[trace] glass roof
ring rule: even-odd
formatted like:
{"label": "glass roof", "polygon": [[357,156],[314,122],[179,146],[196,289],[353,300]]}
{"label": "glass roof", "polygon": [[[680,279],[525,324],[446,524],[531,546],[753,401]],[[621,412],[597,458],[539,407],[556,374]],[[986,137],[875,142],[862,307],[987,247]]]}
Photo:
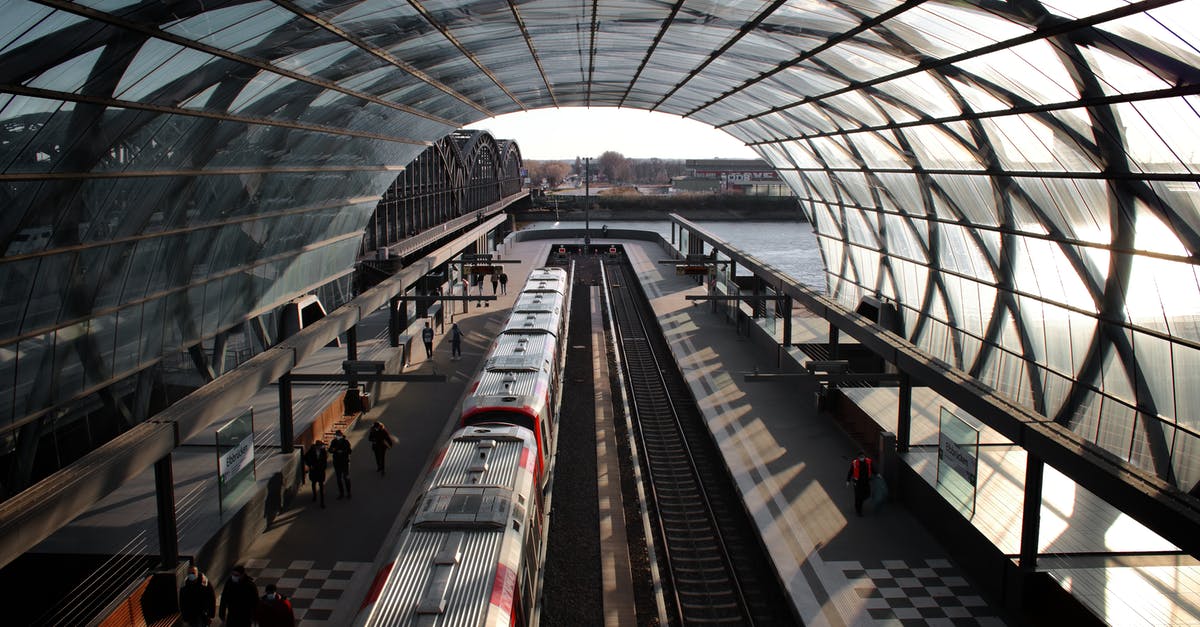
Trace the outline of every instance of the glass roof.
{"label": "glass roof", "polygon": [[[864,295],[886,297],[901,307],[899,332],[922,349],[1092,439],[1118,457],[1189,489],[1200,481],[1200,464],[1193,463],[1200,396],[1190,365],[1200,361],[1200,287],[1193,264],[1200,244],[1199,6],[1195,1],[1139,3],[1068,0],[986,3],[847,0],[597,1],[273,2],[269,0],[153,3],[113,0],[45,4],[24,0],[1,0],[0,5],[0,169],[5,210],[0,215],[0,389],[21,390],[71,344],[99,355],[97,372],[68,376],[43,395],[80,394],[93,382],[120,377],[121,363],[145,363],[219,328],[226,328],[353,267],[355,238],[398,167],[459,126],[498,114],[555,106],[625,106],[686,116],[716,126],[754,147],[793,187],[821,237],[831,296],[853,308]],[[0,397],[0,420],[11,425],[54,399],[19,394]],[[112,360],[116,337],[152,336],[130,359]],[[1118,438],[1105,427],[1106,416],[1139,415],[1139,427]],[[205,329],[186,321],[196,311]]]}

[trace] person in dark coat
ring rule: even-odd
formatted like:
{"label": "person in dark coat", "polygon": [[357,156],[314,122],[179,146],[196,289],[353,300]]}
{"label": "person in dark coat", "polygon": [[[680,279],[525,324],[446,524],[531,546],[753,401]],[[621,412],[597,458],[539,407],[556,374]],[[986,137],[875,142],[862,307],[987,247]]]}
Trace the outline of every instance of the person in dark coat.
{"label": "person in dark coat", "polygon": [[204,574],[199,572],[198,568],[193,565],[189,569],[184,583],[181,587],[179,593],[179,605],[181,618],[188,627],[204,627],[210,625],[216,614],[216,595],[212,585]]}
{"label": "person in dark coat", "polygon": [[870,481],[874,473],[873,462],[861,451],[858,456],[852,460],[847,473],[847,485],[853,483],[856,515],[862,516],[863,503],[869,498],[871,491]]}
{"label": "person in dark coat", "polygon": [[387,451],[394,443],[393,437],[382,422],[376,421],[368,432],[368,439],[372,446],[377,466],[377,470],[381,475],[385,475],[385,459]]}
{"label": "person in dark coat", "polygon": [[221,595],[219,611],[219,616],[227,627],[250,627],[254,619],[254,615],[258,600],[257,587],[253,580],[246,572],[244,566],[239,565],[234,567],[231,575],[225,585]]}
{"label": "person in dark coat", "polygon": [[461,346],[463,334],[457,323],[452,323],[452,326],[450,330],[450,338],[452,354],[451,360],[456,360],[461,359]]}
{"label": "person in dark coat", "polygon": [[268,584],[265,588],[265,593],[258,601],[255,613],[255,618],[259,627],[294,627],[296,621],[292,605],[287,597],[278,592],[274,584]]}
{"label": "person in dark coat", "polygon": [[431,327],[429,322],[425,322],[425,325],[421,332],[421,336],[426,352],[426,356],[428,359],[432,355],[434,335],[434,331]]}
{"label": "person in dark coat", "polygon": [[335,432],[335,437],[329,447],[333,465],[338,492],[338,500],[344,497],[352,498],[350,475],[350,457],[352,449],[351,445],[340,429]]}
{"label": "person in dark coat", "polygon": [[499,278],[500,288],[501,294],[507,294],[507,290],[508,276],[502,269],[499,274]]}
{"label": "person in dark coat", "polygon": [[499,277],[499,267],[494,267],[491,276],[492,293],[495,295],[498,293]]}
{"label": "person in dark coat", "polygon": [[325,507],[324,494],[324,485],[329,455],[323,441],[317,439],[305,453],[303,460],[308,472],[308,477],[312,485],[313,499],[314,503],[319,500],[321,509]]}

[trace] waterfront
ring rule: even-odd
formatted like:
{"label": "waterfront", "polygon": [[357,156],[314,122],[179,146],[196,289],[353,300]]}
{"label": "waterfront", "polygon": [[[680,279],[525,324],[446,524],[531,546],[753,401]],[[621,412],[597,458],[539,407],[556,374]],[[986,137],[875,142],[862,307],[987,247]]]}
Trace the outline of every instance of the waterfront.
{"label": "waterfront", "polygon": [[[776,268],[807,286],[824,294],[826,287],[824,265],[818,246],[816,237],[809,223],[793,221],[763,222],[695,221],[735,247]],[[607,221],[601,222],[592,220],[590,226],[598,236],[601,227],[607,225],[611,228],[640,229],[659,233],[669,241],[671,237],[671,221]],[[539,222],[520,223],[520,229],[584,228],[584,221]]]}

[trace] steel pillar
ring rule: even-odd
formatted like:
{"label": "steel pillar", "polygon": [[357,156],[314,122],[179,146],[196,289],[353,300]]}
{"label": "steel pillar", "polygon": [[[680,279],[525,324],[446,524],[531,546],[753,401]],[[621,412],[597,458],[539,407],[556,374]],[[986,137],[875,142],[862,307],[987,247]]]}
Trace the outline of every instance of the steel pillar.
{"label": "steel pillar", "polygon": [[901,372],[899,375],[900,379],[898,387],[897,429],[896,438],[897,450],[902,453],[909,451],[911,436],[911,419],[912,389],[911,378],[905,373]]}
{"label": "steel pillar", "polygon": [[1026,468],[1020,550],[1018,565],[1022,571],[1031,572],[1036,569],[1039,547],[1040,519],[1044,470],[1044,463],[1038,456],[1028,452]]}
{"label": "steel pillar", "polygon": [[179,558],[178,533],[174,489],[172,455],[168,454],[154,464],[154,470],[157,518],[157,525],[161,565],[162,569],[173,569],[178,564]]}
{"label": "steel pillar", "polygon": [[292,394],[292,378],[290,373],[281,376],[278,381],[279,397],[279,420],[280,442],[280,452],[286,454],[292,452],[294,447],[293,403]]}

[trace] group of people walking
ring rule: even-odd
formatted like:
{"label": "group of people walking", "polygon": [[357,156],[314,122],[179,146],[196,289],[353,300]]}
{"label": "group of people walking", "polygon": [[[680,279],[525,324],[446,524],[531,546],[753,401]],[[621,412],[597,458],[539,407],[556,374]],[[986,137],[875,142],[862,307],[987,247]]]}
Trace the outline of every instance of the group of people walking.
{"label": "group of people walking", "polygon": [[[327,469],[332,462],[339,500],[345,498],[352,498],[352,484],[350,474],[350,459],[353,448],[349,441],[341,430],[337,430],[333,439],[328,446],[320,439],[316,440],[305,452],[302,458],[308,480],[312,490],[312,501],[318,503],[321,508],[325,508],[325,485]],[[385,463],[386,453],[394,443],[394,438],[381,421],[375,421],[368,433],[368,440],[374,453],[378,473],[385,475]]]}
{"label": "group of people walking", "polygon": [[279,591],[274,584],[266,584],[263,595],[259,596],[257,584],[242,565],[235,566],[223,589],[218,607],[215,590],[208,578],[194,565],[189,568],[186,579],[179,592],[179,611],[183,624],[189,627],[206,627],[219,618],[226,627],[249,627],[254,624],[260,627],[293,627],[296,623],[294,612],[290,599]]}

